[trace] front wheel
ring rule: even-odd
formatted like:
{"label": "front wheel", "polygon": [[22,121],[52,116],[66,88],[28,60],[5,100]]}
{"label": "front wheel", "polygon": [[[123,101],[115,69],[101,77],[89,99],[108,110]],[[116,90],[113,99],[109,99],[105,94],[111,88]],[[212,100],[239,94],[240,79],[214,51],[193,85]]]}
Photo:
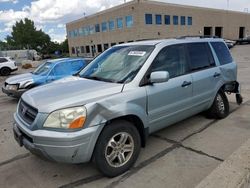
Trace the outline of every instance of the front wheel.
{"label": "front wheel", "polygon": [[99,137],[95,148],[94,155],[94,161],[96,164],[98,169],[105,175],[109,177],[114,177],[119,175],[123,173],[133,166],[138,157],[140,150],[141,145],[141,141],[140,136],[136,127],[131,123],[127,121],[123,120],[119,120],[113,122],[105,127]]}
{"label": "front wheel", "polygon": [[223,91],[219,91],[216,96],[212,105],[208,111],[207,110],[207,115],[209,118],[222,119],[228,116],[229,112],[229,103],[227,97]]}

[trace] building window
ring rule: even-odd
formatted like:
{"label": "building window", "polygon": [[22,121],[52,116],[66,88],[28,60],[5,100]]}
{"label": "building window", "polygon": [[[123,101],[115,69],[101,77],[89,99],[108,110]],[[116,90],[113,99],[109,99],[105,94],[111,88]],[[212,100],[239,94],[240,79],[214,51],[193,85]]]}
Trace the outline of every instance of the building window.
{"label": "building window", "polygon": [[90,34],[90,27],[88,26],[86,27],[84,27],[83,30],[83,36],[86,36]]}
{"label": "building window", "polygon": [[173,23],[174,25],[178,25],[179,24],[178,21],[178,16],[173,16]]}
{"label": "building window", "polygon": [[101,25],[97,24],[95,26],[95,32],[100,32],[100,26]]}
{"label": "building window", "polygon": [[75,29],[74,32],[74,37],[77,37],[78,35],[78,29]]}
{"label": "building window", "polygon": [[117,28],[121,29],[122,27],[123,29],[123,19],[121,18],[117,18]]}
{"label": "building window", "polygon": [[185,16],[181,16],[181,25],[186,25],[186,19],[185,21],[186,17]]}
{"label": "building window", "polygon": [[75,54],[75,48],[73,47],[71,48],[72,54]]}
{"label": "building window", "polygon": [[188,17],[188,25],[192,25],[192,17]]}
{"label": "building window", "polygon": [[81,53],[84,53],[84,46],[81,46]]}
{"label": "building window", "polygon": [[111,47],[117,44],[115,43],[111,43]]}
{"label": "building window", "polygon": [[127,16],[125,17],[126,23],[126,27],[128,27],[128,28],[133,26],[133,17],[131,16]]}
{"label": "building window", "polygon": [[103,46],[105,51],[106,50],[109,48],[109,44],[107,43],[106,42]]}
{"label": "building window", "polygon": [[95,32],[95,26],[93,25],[92,24],[89,28],[89,32],[90,34],[94,34]]}
{"label": "building window", "polygon": [[104,22],[101,24],[102,28],[102,32],[106,32],[107,30],[107,22]]}
{"label": "building window", "polygon": [[113,20],[110,20],[109,23],[109,30],[111,31],[115,29],[115,24]]}
{"label": "building window", "polygon": [[102,46],[103,45],[99,44],[97,46],[97,52],[100,53],[102,52]]}
{"label": "building window", "polygon": [[162,23],[162,15],[155,15],[155,22],[157,25],[161,25]]}
{"label": "building window", "polygon": [[90,46],[86,46],[86,53],[90,53]]}
{"label": "building window", "polygon": [[145,14],[145,23],[148,24],[152,24],[153,22],[152,18],[152,14]]}
{"label": "building window", "polygon": [[165,25],[170,25],[170,15],[165,15]]}

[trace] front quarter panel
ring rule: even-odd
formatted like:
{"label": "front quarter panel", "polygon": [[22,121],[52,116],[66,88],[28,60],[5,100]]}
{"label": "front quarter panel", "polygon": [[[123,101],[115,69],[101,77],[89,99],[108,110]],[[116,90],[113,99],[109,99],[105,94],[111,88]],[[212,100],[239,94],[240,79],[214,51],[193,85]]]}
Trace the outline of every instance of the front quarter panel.
{"label": "front quarter panel", "polygon": [[148,119],[146,111],[146,93],[145,88],[141,88],[137,87],[139,88],[135,88],[132,90],[124,91],[120,93],[110,96],[104,99],[98,101],[94,103],[90,103],[86,105],[87,111],[87,118],[85,126],[89,127],[101,124],[117,118],[129,115],[134,115],[141,119],[142,123],[143,122],[145,129],[148,125]]}

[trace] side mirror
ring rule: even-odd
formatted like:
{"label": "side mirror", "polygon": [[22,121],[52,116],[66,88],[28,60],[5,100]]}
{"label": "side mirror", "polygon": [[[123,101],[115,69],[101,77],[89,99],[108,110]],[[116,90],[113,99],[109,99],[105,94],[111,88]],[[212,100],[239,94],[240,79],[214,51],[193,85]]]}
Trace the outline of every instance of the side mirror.
{"label": "side mirror", "polygon": [[165,71],[155,71],[157,72],[152,72],[150,76],[150,82],[153,83],[160,83],[167,82],[169,79],[169,72]]}

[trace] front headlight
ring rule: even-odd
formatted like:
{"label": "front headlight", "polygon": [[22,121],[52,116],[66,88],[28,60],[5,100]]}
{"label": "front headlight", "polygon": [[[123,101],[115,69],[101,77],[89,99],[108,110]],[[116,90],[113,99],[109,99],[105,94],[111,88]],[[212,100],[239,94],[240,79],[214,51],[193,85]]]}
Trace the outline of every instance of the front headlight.
{"label": "front headlight", "polygon": [[71,129],[82,128],[85,122],[86,118],[86,108],[84,107],[72,107],[74,108],[69,108],[55,111],[50,114],[44,124],[44,127],[56,128]]}
{"label": "front headlight", "polygon": [[18,89],[18,85],[16,84],[9,84],[11,85],[7,85],[6,88],[8,90],[17,90]]}

